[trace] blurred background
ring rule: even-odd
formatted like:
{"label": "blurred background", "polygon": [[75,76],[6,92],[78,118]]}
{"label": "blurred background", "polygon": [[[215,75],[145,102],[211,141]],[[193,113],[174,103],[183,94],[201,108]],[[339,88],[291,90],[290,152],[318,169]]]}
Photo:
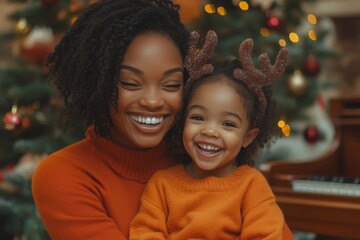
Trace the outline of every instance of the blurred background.
{"label": "blurred background", "polygon": [[[263,51],[268,53],[272,62],[280,47],[287,47],[290,53],[289,64],[284,76],[272,86],[278,105],[277,115],[279,130],[282,137],[266,146],[259,154],[257,165],[277,160],[297,162],[306,162],[323,155],[329,148],[336,134],[336,130],[329,114],[329,102],[331,98],[345,96],[360,97],[360,1],[354,0],[173,0],[181,6],[181,18],[189,30],[197,30],[204,35],[209,29],[215,30],[219,37],[219,43],[215,53],[216,57],[237,56],[239,44],[243,40],[250,37],[254,39],[255,45],[253,52],[255,65],[258,57]],[[80,121],[66,125],[63,118],[64,114],[63,103],[54,90],[48,83],[48,73],[44,65],[45,60],[65,31],[73,24],[77,17],[86,6],[93,4],[96,0],[0,0],[0,205],[0,239],[45,239],[49,238],[36,211],[31,194],[31,177],[39,162],[47,155],[83,137],[85,124]],[[318,236],[314,233],[296,232],[296,239],[314,239]]]}

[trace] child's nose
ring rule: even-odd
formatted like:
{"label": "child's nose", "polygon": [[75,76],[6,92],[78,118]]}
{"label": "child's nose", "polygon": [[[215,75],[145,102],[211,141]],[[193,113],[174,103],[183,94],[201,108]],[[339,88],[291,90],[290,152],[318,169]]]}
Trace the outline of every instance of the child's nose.
{"label": "child's nose", "polygon": [[219,137],[219,133],[213,128],[209,127],[205,127],[201,130],[201,134],[203,134],[209,137],[213,137],[217,138]]}

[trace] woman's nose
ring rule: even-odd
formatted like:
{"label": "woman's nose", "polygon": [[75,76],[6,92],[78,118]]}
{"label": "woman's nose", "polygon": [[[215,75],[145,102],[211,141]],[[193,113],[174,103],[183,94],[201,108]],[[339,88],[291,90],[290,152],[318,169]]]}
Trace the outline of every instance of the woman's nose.
{"label": "woman's nose", "polygon": [[213,137],[218,138],[219,136],[219,134],[214,128],[210,127],[205,127],[201,130],[201,134],[205,135],[209,137]]}
{"label": "woman's nose", "polygon": [[140,105],[149,109],[156,109],[162,107],[164,104],[164,100],[160,92],[156,91],[148,91],[143,94],[139,101]]}

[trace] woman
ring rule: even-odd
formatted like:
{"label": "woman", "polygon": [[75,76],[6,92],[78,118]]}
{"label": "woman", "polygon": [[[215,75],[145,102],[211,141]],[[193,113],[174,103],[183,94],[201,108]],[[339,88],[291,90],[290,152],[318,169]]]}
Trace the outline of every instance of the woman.
{"label": "woman", "polygon": [[46,228],[52,239],[127,239],[130,222],[138,210],[140,198],[146,183],[155,171],[166,168],[174,164],[164,139],[172,127],[181,108],[185,73],[183,68],[189,34],[179,19],[178,7],[170,1],[162,0],[103,0],[89,7],[61,40],[48,60],[48,65],[53,76],[53,82],[63,97],[70,116],[82,116],[89,125],[85,139],[58,151],[43,160],[33,177],[33,194],[35,202]]}

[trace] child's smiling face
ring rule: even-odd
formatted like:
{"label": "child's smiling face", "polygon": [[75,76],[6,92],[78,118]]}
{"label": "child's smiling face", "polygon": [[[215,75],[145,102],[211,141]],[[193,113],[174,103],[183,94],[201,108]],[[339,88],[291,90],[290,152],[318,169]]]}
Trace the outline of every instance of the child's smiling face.
{"label": "child's smiling face", "polygon": [[192,162],[187,168],[188,173],[194,177],[199,178],[209,176],[226,176],[232,173],[236,169],[235,160],[242,147],[246,147],[254,140],[258,133],[259,129],[250,129],[250,125],[247,118],[247,110],[244,98],[237,93],[234,86],[224,75],[219,75],[217,80],[200,85],[195,91],[187,107],[187,114],[184,128],[183,139],[184,147],[191,158]]}

